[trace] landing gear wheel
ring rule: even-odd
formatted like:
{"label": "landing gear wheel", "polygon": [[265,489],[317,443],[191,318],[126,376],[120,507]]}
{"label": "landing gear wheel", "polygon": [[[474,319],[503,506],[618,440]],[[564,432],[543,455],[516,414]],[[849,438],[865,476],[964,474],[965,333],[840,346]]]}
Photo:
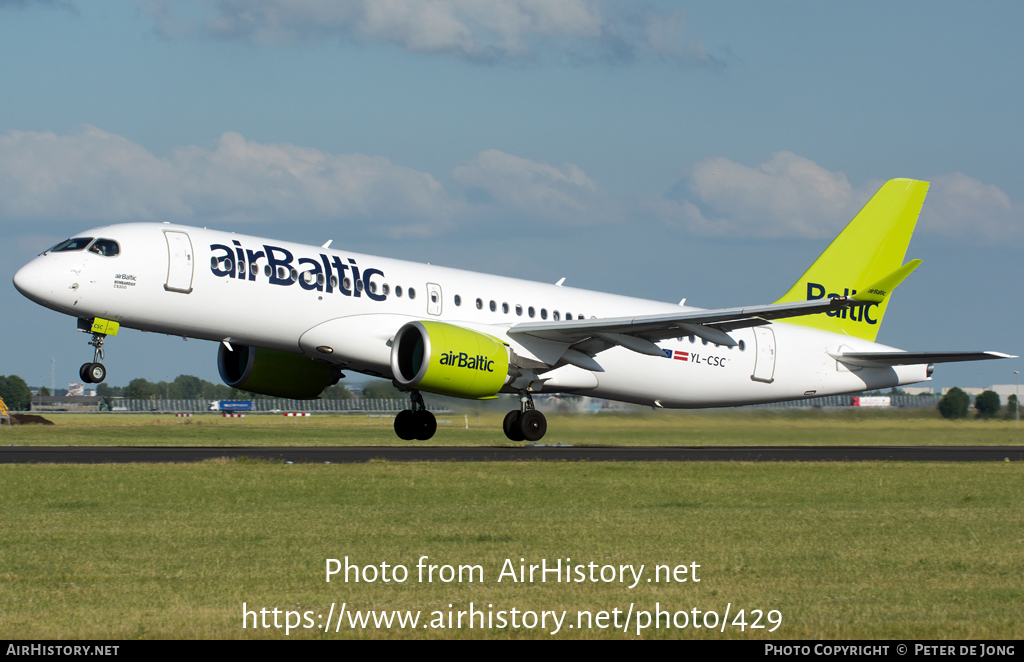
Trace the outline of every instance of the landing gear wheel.
{"label": "landing gear wheel", "polygon": [[394,430],[399,438],[406,441],[412,440],[416,438],[415,423],[415,419],[414,412],[410,410],[402,410],[396,416],[394,422]]}
{"label": "landing gear wheel", "polygon": [[514,410],[507,413],[503,421],[503,431],[508,439],[515,442],[520,442],[524,440],[523,434],[518,425],[518,420],[521,414],[519,410]]}
{"label": "landing gear wheel", "polygon": [[430,411],[424,410],[413,412],[413,428],[415,431],[415,438],[418,440],[429,440],[434,434],[437,427],[436,418]]}
{"label": "landing gear wheel", "polygon": [[527,410],[518,416],[517,426],[520,430],[524,440],[534,442],[540,440],[546,432],[546,420],[544,416],[540,411],[534,410]]}
{"label": "landing gear wheel", "polygon": [[101,383],[105,380],[106,374],[105,367],[100,363],[92,363],[88,365],[87,373],[89,378],[88,381],[91,383]]}
{"label": "landing gear wheel", "polygon": [[89,374],[89,370],[92,364],[88,363],[84,363],[80,368],[79,374],[81,379],[83,383],[92,383]]}

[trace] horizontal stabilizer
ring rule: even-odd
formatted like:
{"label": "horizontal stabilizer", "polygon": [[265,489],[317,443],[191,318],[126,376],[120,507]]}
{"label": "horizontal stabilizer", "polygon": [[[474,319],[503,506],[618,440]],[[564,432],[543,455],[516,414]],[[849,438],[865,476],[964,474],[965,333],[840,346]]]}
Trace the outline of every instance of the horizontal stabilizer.
{"label": "horizontal stabilizer", "polygon": [[829,356],[845,364],[871,368],[905,365],[915,365],[931,363],[943,363],[1014,358],[1015,356],[993,351],[973,352],[961,351],[959,352],[867,352],[837,353],[829,352]]}
{"label": "horizontal stabilizer", "polygon": [[880,303],[908,276],[923,262],[919,259],[915,259],[902,266],[880,280],[870,285],[863,290],[855,294],[852,298],[858,301],[869,303]]}

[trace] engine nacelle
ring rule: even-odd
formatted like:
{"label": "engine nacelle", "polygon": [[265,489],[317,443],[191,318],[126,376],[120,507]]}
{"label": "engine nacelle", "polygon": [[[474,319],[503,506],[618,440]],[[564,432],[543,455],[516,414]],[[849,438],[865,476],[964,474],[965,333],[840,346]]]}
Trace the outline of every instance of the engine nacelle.
{"label": "engine nacelle", "polygon": [[509,348],[495,337],[454,325],[429,320],[406,323],[395,335],[390,358],[395,381],[405,387],[439,394],[472,399],[493,398],[510,378]]}
{"label": "engine nacelle", "polygon": [[218,355],[218,366],[221,378],[227,385],[238,389],[266,395],[295,399],[316,399],[326,387],[337,383],[338,376],[331,366],[300,355],[265,348],[234,345],[231,351],[221,343]]}

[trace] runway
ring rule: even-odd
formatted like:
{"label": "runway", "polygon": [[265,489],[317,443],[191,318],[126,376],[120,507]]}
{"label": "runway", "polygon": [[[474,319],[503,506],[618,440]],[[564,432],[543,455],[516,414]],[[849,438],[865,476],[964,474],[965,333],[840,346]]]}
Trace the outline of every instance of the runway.
{"label": "runway", "polygon": [[656,447],[561,447],[553,446],[495,447],[185,447],[12,447],[0,447],[0,464],[21,463],[189,463],[225,458],[300,463],[363,463],[373,460],[400,462],[500,462],[523,461],[612,462],[854,462],[877,461],[924,462],[1024,462],[1024,446],[934,446],[920,447],[868,446]]}

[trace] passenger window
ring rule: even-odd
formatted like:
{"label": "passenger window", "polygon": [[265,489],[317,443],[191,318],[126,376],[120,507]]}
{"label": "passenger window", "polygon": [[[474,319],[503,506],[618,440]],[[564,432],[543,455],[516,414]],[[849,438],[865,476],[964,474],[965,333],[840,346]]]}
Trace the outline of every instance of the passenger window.
{"label": "passenger window", "polygon": [[217,269],[218,267],[218,261],[217,257],[211,257],[211,269]]}
{"label": "passenger window", "polygon": [[528,316],[532,319],[535,315],[535,310],[532,306],[528,308]]}
{"label": "passenger window", "polygon": [[385,283],[385,284],[382,285],[382,292],[385,296],[389,294],[390,293],[390,289],[389,285]]}
{"label": "passenger window", "polygon": [[502,303],[502,310],[504,314],[508,314],[509,312],[509,305],[507,302],[503,302],[505,303]]}
{"label": "passenger window", "polygon": [[744,340],[740,340],[738,343],[738,346],[741,352],[745,350],[745,344]]}
{"label": "passenger window", "polygon": [[375,283],[371,280],[367,285],[367,288],[370,293],[376,293],[377,287]]}
{"label": "passenger window", "polygon": [[[552,316],[553,321],[559,321],[560,319],[560,315],[558,311],[553,311]],[[543,315],[543,310],[542,313]]]}
{"label": "passenger window", "polygon": [[408,290],[408,297],[411,299],[415,299],[416,293],[415,289],[410,287]]}
{"label": "passenger window", "polygon": [[522,316],[523,312],[523,308],[521,305],[517,304],[515,308],[516,314],[518,316]]}
{"label": "passenger window", "polygon": [[566,312],[565,317],[566,321],[570,321],[572,320],[572,316],[571,312]]}
{"label": "passenger window", "polygon": [[400,298],[401,298],[403,293],[403,289],[402,286],[396,286],[395,291],[396,296]]}
{"label": "passenger window", "polygon": [[[259,270],[258,265],[255,263],[251,263],[250,266],[250,273],[252,276],[256,276],[258,274]],[[320,277],[321,283],[322,285],[322,274]]]}
{"label": "passenger window", "polygon": [[364,288],[363,281],[361,280],[356,280],[355,283],[356,290],[361,292]]}
{"label": "passenger window", "polygon": [[476,308],[479,310],[483,308],[483,303],[481,299],[477,297],[475,304],[476,304]]}
{"label": "passenger window", "polygon": [[292,268],[289,273],[290,279],[291,281],[295,281],[298,279],[298,275],[297,271],[293,268]]}
{"label": "passenger window", "polygon": [[541,316],[541,320],[542,319],[546,320],[548,315],[546,308],[542,308],[540,312]]}
{"label": "passenger window", "polygon": [[325,279],[322,273],[321,274],[317,274],[317,279],[316,277],[317,283],[318,285],[323,286],[325,281]]}
{"label": "passenger window", "polygon": [[578,316],[578,320],[584,320],[585,318],[585,316],[581,314],[579,315]]}
{"label": "passenger window", "polygon": [[270,265],[265,265],[264,270],[264,275],[269,278],[270,277],[272,272],[272,267],[271,269]]}
{"label": "passenger window", "polygon": [[454,297],[454,302],[457,307],[462,305],[461,304],[461,296],[457,294]]}
{"label": "passenger window", "polygon": [[342,282],[343,288],[343,289],[348,290],[352,289],[351,288],[351,282],[349,278],[345,277]]}
{"label": "passenger window", "polygon": [[98,255],[106,257],[113,257],[119,255],[119,245],[115,241],[107,239],[98,239],[90,246],[89,251]]}
{"label": "passenger window", "polygon": [[431,302],[436,303],[438,300],[438,294],[435,292],[431,292],[430,295]]}
{"label": "passenger window", "polygon": [[332,275],[330,279],[330,284],[332,289],[337,288],[338,283],[337,278],[337,277]]}
{"label": "passenger window", "polygon": [[92,240],[92,238],[73,238],[60,243],[53,248],[50,252],[67,252],[83,250]]}
{"label": "passenger window", "polygon": [[690,335],[689,338],[689,342],[692,344],[694,344],[696,340],[695,336],[694,335]]}
{"label": "passenger window", "polygon": [[497,306],[496,307],[496,302],[492,299],[489,303],[489,308],[491,312],[496,312]]}

